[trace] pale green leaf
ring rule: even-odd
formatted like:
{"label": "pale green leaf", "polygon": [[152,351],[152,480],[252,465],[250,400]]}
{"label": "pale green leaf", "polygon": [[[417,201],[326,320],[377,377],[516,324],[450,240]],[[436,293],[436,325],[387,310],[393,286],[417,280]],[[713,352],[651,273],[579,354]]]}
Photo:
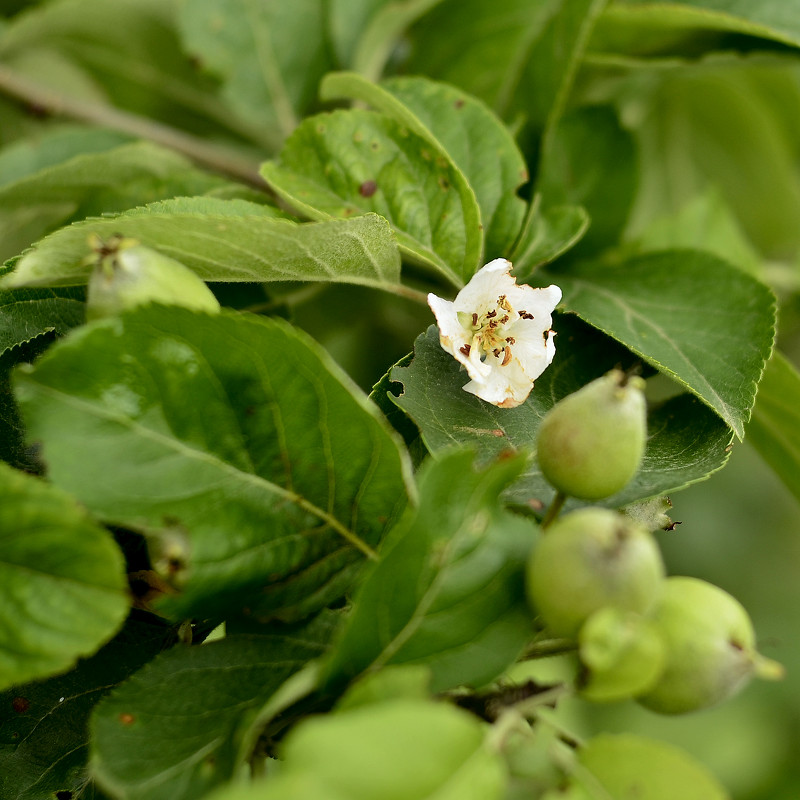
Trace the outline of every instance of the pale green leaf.
{"label": "pale green leaf", "polygon": [[652,0],[616,0],[607,10],[598,28],[598,43],[606,45],[631,45],[637,49],[654,41],[654,36],[695,30],[729,32],[770,39],[796,47],[800,46],[800,4],[793,0],[674,0],[656,3]]}
{"label": "pale green leaf", "polygon": [[729,795],[709,770],[687,753],[672,745],[631,734],[602,734],[592,739],[578,750],[578,760],[582,768],[575,773],[578,784],[584,787],[591,797],[613,798],[613,800],[676,800],[729,800]]}
{"label": "pale green leaf", "polygon": [[245,314],[204,315],[180,308],[153,306],[79,329],[53,347],[33,367],[17,373],[17,393],[31,439],[42,442],[51,480],[67,489],[104,520],[151,534],[151,556],[178,591],[164,598],[160,608],[180,619],[249,609],[254,617],[300,618],[340,597],[404,506],[410,489],[405,456],[376,410],[316,344],[286,323]]}
{"label": "pale green leaf", "polygon": [[480,220],[472,223],[467,218],[468,234],[470,224],[475,224],[479,243],[485,235],[485,245],[476,244],[478,252],[485,252],[489,258],[506,255],[521,226],[525,205],[515,192],[528,180],[527,166],[509,131],[483,103],[453,87],[421,78],[391,78],[377,86],[352,73],[337,73],[326,77],[319,92],[324,99],[347,97],[363,100],[427,140],[455,164],[474,193],[480,210]]}
{"label": "pale green leaf", "polygon": [[676,250],[642,256],[620,264],[581,264],[539,278],[557,281],[564,291],[564,305],[596,327],[614,337],[658,369],[674,378],[710,407],[742,438],[755,398],[756,387],[772,347],[775,323],[775,299],[768,287],[709,253]]}
{"label": "pale green leaf", "polygon": [[400,278],[400,256],[389,224],[378,215],[368,214],[352,219],[299,224],[278,217],[272,208],[240,200],[223,200],[200,197],[165,201],[109,218],[92,218],[59,230],[38,242],[16,262],[15,271],[1,281],[5,286],[76,284],[87,282],[92,266],[89,236],[95,233],[104,239],[118,233],[133,238],[187,265],[206,281],[264,282],[293,280],[342,282],[374,286],[397,284]]}
{"label": "pale green leaf", "polygon": [[747,428],[748,439],[794,495],[800,500],[800,372],[779,352],[775,352],[768,363],[761,382],[752,418]]}
{"label": "pale green leaf", "polygon": [[281,748],[286,771],[316,777],[323,786],[352,800],[498,800],[503,796],[506,782],[505,769],[500,754],[485,742],[485,727],[474,717],[447,704],[418,700],[402,699],[309,719],[291,732]]}
{"label": "pale green leaf", "polygon": [[60,0],[59,2],[39,3],[38,7],[14,18],[0,36],[0,60],[48,87],[71,97],[106,103],[175,125],[197,135],[215,135],[245,132],[241,124],[212,92],[213,84],[188,57],[177,34],[177,3],[172,0],[75,0]]}
{"label": "pale green leaf", "polygon": [[174,648],[160,655],[98,703],[91,718],[91,774],[115,796],[122,796],[130,800],[195,800],[213,787],[230,780],[249,753],[243,750],[242,729],[262,704],[308,661],[323,654],[330,629],[313,621],[306,626],[283,635],[261,636],[234,636],[199,646]]}
{"label": "pale green leaf", "polygon": [[78,155],[95,152],[101,152],[124,144],[131,138],[123,134],[105,129],[74,125],[61,125],[45,132],[35,139],[29,138],[18,140],[0,150],[0,185],[11,183],[46,168],[60,163]]}
{"label": "pale green leaf", "polygon": [[89,518],[72,498],[41,481],[0,463],[0,689],[20,684],[68,670],[79,657],[91,654],[114,634],[126,616],[128,605],[122,555],[108,533]]}
{"label": "pale green leaf", "polygon": [[325,667],[326,680],[334,683],[389,664],[418,664],[430,667],[434,692],[465,684],[478,687],[493,679],[517,658],[531,634],[530,619],[524,597],[523,569],[538,532],[534,524],[501,511],[497,496],[523,470],[525,459],[520,457],[499,462],[481,471],[473,468],[474,454],[467,448],[444,454],[441,461],[430,462],[420,476],[420,505],[408,513],[387,538],[380,562],[370,569],[354,602],[354,607]]}
{"label": "pale green leaf", "polygon": [[200,194],[222,183],[221,179],[204,173],[193,167],[182,157],[148,143],[135,143],[96,153],[80,155],[0,187],[0,259],[16,255],[38,238],[69,221],[103,213],[122,211],[135,205],[147,203],[179,194]]}
{"label": "pale green leaf", "polygon": [[[469,378],[455,360],[439,346],[437,327],[432,326],[416,341],[414,359],[409,366],[393,369],[391,377],[402,384],[402,394],[391,399],[410,416],[419,428],[425,445],[436,455],[456,444],[473,446],[484,462],[513,450],[529,451],[534,448],[541,418],[560,399],[616,366],[627,368],[635,364],[635,357],[615,342],[569,315],[557,315],[553,323],[556,331],[556,355],[553,363],[538,380],[528,400],[517,408],[503,409],[484,402],[462,390]],[[650,410],[648,420],[649,438],[642,467],[629,485],[620,493],[602,502],[605,506],[617,507],[639,500],[673,491],[705,478],[725,465],[732,434],[723,421],[690,395],[682,395]],[[532,501],[549,502],[554,493],[533,462],[506,493],[508,499],[526,506]]]}
{"label": "pale green leaf", "polygon": [[395,121],[375,112],[359,110],[340,110],[306,119],[286,142],[278,161],[264,163],[261,173],[275,192],[298,214],[313,220],[355,216],[372,211],[384,216],[393,226],[402,255],[423,266],[442,274],[460,287],[473,273],[479,257],[472,244],[474,234],[466,229],[473,217],[474,195],[464,187],[459,172],[424,139]]}

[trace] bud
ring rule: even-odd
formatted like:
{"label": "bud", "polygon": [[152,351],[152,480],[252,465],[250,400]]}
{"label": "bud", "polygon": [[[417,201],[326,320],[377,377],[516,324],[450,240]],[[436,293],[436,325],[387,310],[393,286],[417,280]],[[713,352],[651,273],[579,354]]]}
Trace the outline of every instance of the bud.
{"label": "bud", "polygon": [[756,653],[754,629],[748,614],[738,601],[722,589],[704,581],[688,577],[672,577],[665,580],[663,597],[653,616],[653,621],[666,644],[667,656],[664,671],[652,690],[637,699],[647,708],[663,714],[681,714],[715,705],[734,695],[755,675],[768,679],[782,678],[783,666]]}
{"label": "bud", "polygon": [[623,489],[637,472],[644,453],[646,438],[646,403],[643,392],[644,382],[640,377],[629,377],[620,370],[613,370],[561,400],[545,415],[540,426],[537,445],[539,465],[546,479],[563,494],[587,500],[598,500],[612,495]]}
{"label": "bud", "polygon": [[105,243],[95,236],[90,240],[96,255],[95,266],[88,283],[86,314],[88,321],[117,315],[126,310],[152,302],[176,305],[207,312],[218,312],[220,307],[212,292],[196,274],[179,262],[141,244],[136,239],[113,237]]}
{"label": "bud", "polygon": [[579,635],[579,656],[585,671],[581,681],[580,691],[585,698],[597,702],[611,702],[633,697],[651,688],[657,681],[663,669],[666,655],[664,642],[654,624],[647,618],[632,612],[607,607],[601,609],[590,616],[581,629]]}
{"label": "bud", "polygon": [[644,614],[654,607],[659,597],[664,575],[664,566],[658,546],[650,532],[629,518],[608,509],[586,508],[568,514],[556,520],[535,547],[528,564],[527,585],[530,601],[552,634],[559,636],[574,637],[587,618],[599,609],[609,606]]}

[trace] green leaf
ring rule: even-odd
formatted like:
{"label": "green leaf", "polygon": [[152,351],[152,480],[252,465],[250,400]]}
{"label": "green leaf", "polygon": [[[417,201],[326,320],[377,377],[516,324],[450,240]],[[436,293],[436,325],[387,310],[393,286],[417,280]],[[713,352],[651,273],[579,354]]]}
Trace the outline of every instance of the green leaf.
{"label": "green leaf", "polygon": [[549,0],[532,4],[526,0],[510,0],[489,4],[482,0],[445,0],[411,31],[412,51],[407,71],[412,74],[422,74],[457,85],[470,94],[480,98],[502,116],[506,116],[523,75],[532,50],[536,47],[548,22],[564,4],[561,0]]}
{"label": "green leaf", "polygon": [[14,272],[1,280],[5,286],[70,284],[85,283],[91,271],[89,234],[97,234],[104,238],[120,233],[135,239],[185,264],[206,281],[264,282],[293,280],[342,282],[380,287],[400,283],[400,257],[389,223],[374,213],[351,219],[299,224],[278,218],[272,208],[238,200],[223,200],[199,197],[164,201],[108,218],[92,218],[59,230],[38,242],[18,260]]}
{"label": "green leaf", "polygon": [[282,749],[285,771],[318,778],[321,785],[351,800],[497,800],[503,796],[506,781],[505,770],[500,754],[485,743],[485,727],[475,718],[449,705],[427,701],[403,699],[310,719],[289,733]]}
{"label": "green leaf", "polygon": [[427,140],[456,165],[475,194],[480,212],[480,223],[485,233],[485,246],[482,251],[492,258],[507,254],[521,227],[525,204],[516,194],[519,187],[528,180],[528,171],[524,160],[509,131],[483,103],[453,87],[421,78],[392,78],[377,86],[352,73],[337,73],[326,77],[319,91],[323,99],[355,98],[366,102]]}
{"label": "green leaf", "polygon": [[379,78],[405,30],[416,20],[442,0],[412,0],[399,4],[386,0],[332,0],[329,11],[331,35],[340,63],[345,66],[374,80]]}
{"label": "green leaf", "polygon": [[473,467],[474,454],[469,450],[456,450],[429,464],[420,477],[420,505],[409,513],[388,536],[379,562],[370,569],[354,602],[354,608],[325,668],[325,680],[333,683],[388,664],[423,664],[432,670],[432,691],[440,691],[464,684],[480,686],[491,680],[517,658],[531,634],[530,619],[524,597],[523,568],[538,532],[530,522],[501,511],[497,495],[523,470],[525,458],[508,459],[478,472]]}
{"label": "green leaf", "polygon": [[97,704],[91,719],[91,772],[100,785],[115,795],[132,800],[193,800],[229,779],[250,754],[243,747],[243,730],[262,704],[308,661],[321,655],[325,649],[329,626],[312,623],[288,635],[258,636],[235,636],[198,646],[174,648],[157,657]]}
{"label": "green leaf", "polygon": [[800,501],[800,372],[779,352],[775,352],[766,367],[759,389],[756,404],[747,431],[748,437],[760,454],[795,496]]}
{"label": "green leaf", "polygon": [[562,206],[541,203],[541,195],[537,195],[529,209],[523,230],[510,258],[514,264],[514,271],[519,283],[525,283],[538,267],[553,261],[576,245],[583,237],[590,225],[590,219],[584,208],[570,205]]}
{"label": "green leaf", "polygon": [[[390,398],[411,417],[418,426],[427,447],[436,456],[454,444],[473,445],[483,463],[510,450],[530,451],[534,447],[541,418],[560,399],[616,366],[629,367],[636,361],[631,354],[612,340],[568,315],[557,315],[555,319],[557,350],[554,362],[541,376],[526,403],[514,409],[502,409],[482,401],[461,389],[469,379],[453,358],[439,346],[437,327],[433,326],[415,342],[415,358],[408,367],[393,369],[392,378],[403,385],[402,395]],[[689,395],[681,395],[651,410],[648,419],[649,438],[644,460],[639,472],[623,492],[604,501],[603,505],[618,507],[634,501],[674,491],[704,478],[726,464],[731,431],[713,412]],[[554,493],[535,465],[531,465],[506,493],[508,499],[526,506],[532,501],[549,502]]]}
{"label": "green leaf", "polygon": [[6,27],[0,40],[0,60],[46,87],[77,99],[124,109],[177,126],[200,136],[248,132],[211,90],[214,85],[187,56],[176,32],[176,3],[159,0],[116,0],[111,5],[104,0],[67,0],[60,2],[40,3],[38,8],[18,16]]}
{"label": "green leaf", "polygon": [[547,153],[543,157],[537,188],[548,205],[578,205],[584,207],[591,222],[578,250],[592,253],[617,243],[628,218],[637,186],[637,169],[635,144],[632,135],[622,128],[613,109],[607,106],[581,107],[564,116],[552,131]]}
{"label": "green leaf", "polygon": [[83,292],[73,289],[18,289],[9,291],[0,291],[0,355],[13,347],[31,340],[40,335],[53,331],[60,335],[83,323],[85,315],[84,311]]}
{"label": "green leaf", "polygon": [[475,272],[479,254],[473,247],[473,235],[466,227],[473,220],[475,199],[463,182],[459,171],[428,142],[404,126],[378,113],[359,110],[340,110],[305,120],[287,141],[277,162],[268,162],[262,166],[262,174],[276,193],[297,213],[311,219],[348,217],[372,211],[382,215],[391,223],[403,256],[446,277],[459,287]]}
{"label": "green leaf", "polygon": [[0,188],[0,259],[14,256],[44,234],[70,221],[104,213],[122,211],[133,206],[180,194],[199,194],[222,183],[221,179],[206,174],[193,167],[182,157],[148,143],[134,143],[98,153],[80,155]]}
{"label": "green leaf", "polygon": [[100,698],[168,645],[174,637],[173,630],[158,622],[129,619],[122,631],[91,658],[80,661],[75,669],[62,676],[18,687],[0,695],[0,796],[17,800],[37,800],[57,797],[66,793],[78,796],[89,780],[87,768],[88,754],[88,725],[90,712]]}
{"label": "green leaf", "polygon": [[654,70],[646,74],[644,85],[622,109],[627,116],[636,107],[640,173],[638,194],[629,225],[629,235],[635,237],[653,220],[676,213],[709,191],[717,191],[731,208],[747,238],[768,258],[793,260],[800,247],[800,230],[796,223],[800,213],[800,185],[796,167],[799,156],[796,109],[800,99],[793,59],[745,58],[738,56],[721,56],[667,70]]}
{"label": "green leaf", "polygon": [[0,464],[0,635],[0,689],[20,684],[68,670],[78,658],[92,653],[115,633],[126,616],[128,604],[121,553],[107,532],[91,520],[72,498],[37,479]]}
{"label": "green leaf", "polygon": [[587,790],[591,797],[608,797],[617,800],[674,800],[677,796],[684,800],[729,800],[729,795],[707,768],[683,751],[669,744],[630,734],[600,734],[578,750],[578,760],[582,768],[576,775],[579,784]]}
{"label": "green leaf", "polygon": [[252,0],[187,0],[180,4],[179,25],[185,48],[199,59],[205,68],[223,80],[222,95],[236,113],[254,130],[260,131],[260,139],[273,150],[292,131],[315,98],[318,82],[331,66],[327,49],[325,22],[325,4],[320,0],[299,0],[289,3],[265,3]]}
{"label": "green leaf", "polygon": [[299,619],[342,595],[404,506],[410,489],[407,458],[375,409],[317,345],[283,322],[242,314],[203,315],[180,308],[151,306],[109,321],[81,328],[53,347],[33,368],[17,374],[17,392],[31,438],[43,443],[50,477],[105,520],[151,534],[154,558],[179,591],[164,599],[161,609],[179,618],[211,616],[248,608],[254,617]]}
{"label": "green leaf", "polygon": [[82,154],[101,152],[123,145],[130,140],[129,136],[114,131],[77,125],[63,125],[45,132],[35,139],[29,138],[18,140],[0,150],[0,185],[11,183]]}
{"label": "green leaf", "polygon": [[583,264],[539,278],[545,281],[556,280],[563,289],[565,306],[596,327],[619,340],[653,366],[674,378],[710,407],[742,438],[755,398],[756,387],[771,349],[774,335],[775,301],[770,289],[746,274],[705,252],[676,250],[642,256],[618,265]]}
{"label": "green leaf", "polygon": [[650,0],[618,0],[607,9],[598,28],[599,42],[619,45],[623,43],[641,46],[652,41],[653,31],[713,30],[742,34],[774,40],[791,46],[800,47],[800,7],[795,0],[760,0],[754,3],[750,0],[670,0],[666,2],[654,2]]}

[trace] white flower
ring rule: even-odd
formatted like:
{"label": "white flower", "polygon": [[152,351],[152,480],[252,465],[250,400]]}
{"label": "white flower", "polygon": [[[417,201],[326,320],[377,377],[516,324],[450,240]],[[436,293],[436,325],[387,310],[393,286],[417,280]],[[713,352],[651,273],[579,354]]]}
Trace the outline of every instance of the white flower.
{"label": "white flower", "polygon": [[436,318],[440,333],[440,345],[465,367],[471,380],[463,389],[494,405],[507,408],[516,407],[525,401],[539,376],[552,361],[555,353],[551,316],[562,295],[560,288],[554,285],[540,289],[516,284],[516,279],[510,275],[511,263],[503,258],[491,261],[478,271],[452,302],[432,294],[428,294],[428,303]]}

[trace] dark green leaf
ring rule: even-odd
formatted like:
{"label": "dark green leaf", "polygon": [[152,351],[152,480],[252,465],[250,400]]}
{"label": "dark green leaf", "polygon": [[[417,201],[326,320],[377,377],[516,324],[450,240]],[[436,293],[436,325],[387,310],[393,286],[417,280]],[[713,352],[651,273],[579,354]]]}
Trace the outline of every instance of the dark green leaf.
{"label": "dark green leaf", "polygon": [[540,278],[557,281],[564,291],[564,305],[595,327],[613,336],[652,365],[677,380],[711,408],[742,438],[755,398],[756,387],[773,344],[775,298],[767,287],[748,275],[709,254],[698,251],[675,251],[643,256],[618,265],[582,264]]}
{"label": "dark green leaf", "polygon": [[325,5],[321,0],[298,0],[288,3],[266,3],[249,0],[187,0],[180,4],[179,24],[186,49],[196,56],[204,68],[219,76],[223,82],[223,96],[231,107],[270,148],[277,148],[283,139],[290,134],[315,97],[318,82],[331,66],[326,44]]}
{"label": "dark green leaf", "polygon": [[[632,354],[610,339],[569,315],[557,315],[554,324],[557,335],[557,350],[554,362],[541,376],[528,400],[518,408],[502,409],[482,401],[462,389],[468,378],[453,358],[439,346],[437,327],[433,326],[416,341],[414,360],[409,366],[393,370],[392,378],[402,384],[404,392],[393,400],[417,423],[427,447],[435,454],[454,444],[471,444],[484,462],[512,448],[530,452],[534,447],[541,418],[558,400],[616,366],[629,367],[636,361]],[[616,507],[641,499],[673,491],[700,480],[722,467],[728,458],[727,447],[731,439],[730,430],[716,415],[689,395],[681,395],[650,411],[648,422],[649,438],[644,461],[638,474],[623,492],[608,499],[603,504]],[[548,502],[554,493],[535,465],[531,464],[507,493],[508,499],[527,505],[531,500]]]}
{"label": "dark green leaf", "polygon": [[372,286],[384,286],[400,283],[400,256],[389,224],[378,215],[370,214],[351,219],[299,224],[278,217],[272,208],[242,201],[199,197],[164,201],[109,218],[92,218],[57,231],[39,242],[17,261],[14,272],[2,281],[7,286],[85,283],[92,268],[88,238],[93,233],[105,238],[120,233],[136,239],[185,264],[206,281],[234,281],[257,282],[296,280],[344,282]]}
{"label": "dark green leaf", "polygon": [[428,142],[404,126],[378,113],[359,110],[341,110],[305,120],[287,141],[277,162],[268,162],[261,167],[263,176],[279,196],[300,215],[313,219],[348,217],[373,211],[388,219],[395,231],[401,253],[418,264],[443,274],[459,287],[475,272],[479,255],[474,246],[474,233],[466,228],[475,216],[475,198],[458,170]]}
{"label": "dark green leaf", "polygon": [[[499,0],[491,4],[483,0],[445,0],[411,31],[412,53],[408,70],[411,74],[422,74],[457,85],[472,95],[480,98],[502,116],[506,117],[532,51],[536,47],[548,22],[564,4],[561,0],[548,0],[532,4],[527,0]],[[542,80],[554,80],[554,75],[542,76]]]}
{"label": "dark green leaf", "polygon": [[113,635],[124,619],[129,607],[121,553],[107,532],[91,520],[71,497],[35,478],[0,463],[0,689],[20,684],[68,670],[80,656],[91,654]]}
{"label": "dark green leaf", "polygon": [[401,4],[385,0],[334,0],[330,3],[329,23],[334,46],[341,65],[376,80],[380,77],[387,62],[406,28],[442,0],[409,0]]}
{"label": "dark green leaf", "polygon": [[590,253],[617,244],[631,209],[637,184],[636,150],[632,135],[621,127],[613,109],[606,105],[580,108],[564,116],[552,132],[548,150],[544,156],[537,182],[537,191],[542,193],[546,206],[575,204],[584,207],[590,219],[590,225],[578,249]]}
{"label": "dark green leaf", "polygon": [[566,252],[582,239],[591,222],[584,208],[577,206],[542,205],[541,196],[537,195],[530,209],[521,235],[510,258],[514,264],[514,271],[519,283],[524,283],[538,267],[553,261]]}
{"label": "dark green leaf", "polygon": [[75,289],[19,289],[8,291],[0,291],[0,355],[9,349],[50,331],[62,334],[84,322],[84,311],[83,292]]}
{"label": "dark green leaf", "polygon": [[578,751],[578,760],[582,768],[576,775],[578,783],[588,791],[591,797],[606,796],[615,800],[674,800],[679,797],[683,800],[729,800],[729,795],[705,766],[683,751],[669,744],[629,734],[602,734],[592,739]]}
{"label": "dark green leaf", "polygon": [[105,520],[152,533],[154,557],[181,591],[165,599],[162,608],[180,618],[211,615],[248,608],[254,616],[300,618],[341,596],[405,503],[408,490],[407,460],[375,409],[315,344],[284,323],[244,314],[201,315],[176,307],[149,307],[106,322],[82,328],[55,346],[32,368],[17,375],[18,395],[31,438],[42,442],[51,480],[64,487]]}
{"label": "dark green leaf", "polygon": [[319,92],[324,99],[347,97],[363,100],[427,140],[456,165],[475,194],[480,211],[480,223],[485,234],[484,252],[491,258],[507,254],[521,227],[525,204],[516,194],[519,187],[528,180],[528,172],[523,158],[510,133],[483,103],[453,87],[421,78],[392,78],[377,86],[352,73],[337,73],[326,77]]}
{"label": "dark green leaf", "polygon": [[473,466],[474,454],[469,450],[457,450],[428,465],[420,477],[420,505],[403,519],[387,538],[378,563],[369,570],[325,670],[326,679],[332,683],[387,664],[423,664],[431,669],[433,692],[465,684],[480,686],[494,678],[518,656],[531,634],[530,618],[524,598],[523,568],[538,532],[531,523],[501,511],[497,496],[524,469],[524,457],[502,461],[478,472]]}
{"label": "dark green leaf", "polygon": [[100,784],[113,794],[132,800],[195,800],[210,789],[230,779],[250,754],[244,747],[243,730],[264,702],[308,661],[324,653],[329,626],[313,623],[286,636],[235,636],[198,646],[173,648],[152,661],[97,704],[91,719],[91,772]]}
{"label": "dark green leaf", "polygon": [[800,375],[795,367],[779,352],[775,352],[768,363],[760,385],[753,415],[747,430],[747,436],[761,455],[796,497],[800,500]]}
{"label": "dark green leaf", "polygon": [[129,619],[122,631],[110,642],[89,659],[79,662],[76,668],[62,676],[19,687],[0,695],[0,797],[18,800],[40,800],[57,797],[57,792],[70,793],[77,797],[89,780],[86,764],[88,759],[88,723],[91,710],[103,695],[171,643],[174,636],[171,629],[162,624]]}
{"label": "dark green leaf", "polygon": [[179,194],[199,194],[222,183],[221,179],[206,174],[191,166],[185,159],[170,152],[146,143],[136,143],[101,152],[77,156],[0,188],[0,259],[14,256],[41,236],[71,220],[117,211]]}

